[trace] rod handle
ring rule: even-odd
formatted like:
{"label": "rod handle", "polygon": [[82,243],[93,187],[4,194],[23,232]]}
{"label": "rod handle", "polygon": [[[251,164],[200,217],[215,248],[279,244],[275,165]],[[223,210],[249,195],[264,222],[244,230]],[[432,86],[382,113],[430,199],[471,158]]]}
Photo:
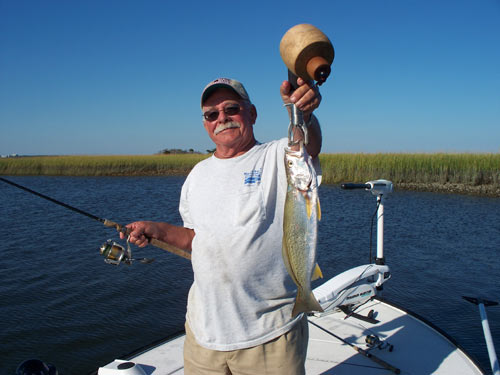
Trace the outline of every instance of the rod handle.
{"label": "rod handle", "polygon": [[[189,260],[191,259],[191,252],[176,247],[167,243],[154,238],[149,238],[148,236],[148,240],[150,244],[156,247],[174,254]],[[128,235],[131,230],[122,225],[106,219],[104,221],[104,225],[111,228],[115,228],[119,232],[121,232]]]}
{"label": "rod handle", "polygon": [[355,345],[353,345],[353,347],[357,352],[370,359],[376,363],[396,374],[400,374],[401,370],[400,369],[393,366],[381,359],[359,347]]}
{"label": "rod handle", "polygon": [[288,80],[291,85],[290,96],[293,91],[294,91],[299,87],[297,82],[298,76],[288,69]]}

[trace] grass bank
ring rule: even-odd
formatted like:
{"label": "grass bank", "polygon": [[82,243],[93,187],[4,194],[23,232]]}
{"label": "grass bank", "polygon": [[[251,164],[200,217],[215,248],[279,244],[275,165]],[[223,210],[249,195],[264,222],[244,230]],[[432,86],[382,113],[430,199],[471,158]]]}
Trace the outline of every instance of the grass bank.
{"label": "grass bank", "polygon": [[[321,154],[324,183],[333,184],[344,182],[364,182],[380,178],[384,178],[393,181],[398,189],[467,193],[500,197],[500,154],[447,154],[443,153],[433,154]],[[124,156],[70,156],[24,157],[0,159],[0,175],[28,175],[115,176],[186,175],[195,164],[209,156],[197,154],[170,155]]]}
{"label": "grass bank", "polygon": [[208,156],[199,154],[172,154],[170,155],[150,155],[128,156],[53,156],[8,158],[0,159],[0,174],[7,175],[40,175],[63,176],[131,176],[164,175],[183,175],[188,173],[195,164]]}
{"label": "grass bank", "polygon": [[399,153],[389,154],[382,153],[378,154],[325,154],[321,156],[321,162],[325,183],[339,183],[344,181],[363,182],[380,178],[391,180],[398,189],[476,194],[500,197],[500,154],[452,154],[446,153],[424,154],[409,154]]}

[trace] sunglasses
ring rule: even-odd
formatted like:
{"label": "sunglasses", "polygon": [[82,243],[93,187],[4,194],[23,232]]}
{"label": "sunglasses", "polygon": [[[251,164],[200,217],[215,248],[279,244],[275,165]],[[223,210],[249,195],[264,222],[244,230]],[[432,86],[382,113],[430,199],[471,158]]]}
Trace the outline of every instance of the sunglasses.
{"label": "sunglasses", "polygon": [[[240,112],[242,108],[237,104],[230,104],[225,107],[221,110],[228,116],[232,116],[236,115]],[[216,110],[210,110],[203,113],[203,115],[204,119],[210,122],[212,122],[218,119],[220,111]]]}

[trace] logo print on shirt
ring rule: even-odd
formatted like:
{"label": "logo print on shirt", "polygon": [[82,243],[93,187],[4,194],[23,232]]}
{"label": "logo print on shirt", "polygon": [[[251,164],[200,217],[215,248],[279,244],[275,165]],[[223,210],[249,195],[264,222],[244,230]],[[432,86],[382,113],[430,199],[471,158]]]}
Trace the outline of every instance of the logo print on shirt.
{"label": "logo print on shirt", "polygon": [[256,184],[260,184],[262,175],[262,169],[257,169],[259,170],[253,170],[250,172],[245,172],[244,175],[244,183],[245,185]]}

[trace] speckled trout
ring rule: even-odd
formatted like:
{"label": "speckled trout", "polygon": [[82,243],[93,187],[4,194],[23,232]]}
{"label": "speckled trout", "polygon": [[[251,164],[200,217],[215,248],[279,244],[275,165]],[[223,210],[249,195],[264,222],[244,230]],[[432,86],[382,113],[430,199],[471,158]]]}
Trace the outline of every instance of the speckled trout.
{"label": "speckled trout", "polygon": [[287,189],[284,213],[282,253],[285,265],[289,274],[297,286],[298,290],[292,313],[293,318],[301,312],[323,311],[311,289],[311,280],[322,277],[321,272],[316,262],[317,229],[321,214],[318,195],[319,178],[316,174],[312,159],[301,141],[299,151],[294,151],[290,147],[285,148],[285,166],[287,178]]}

